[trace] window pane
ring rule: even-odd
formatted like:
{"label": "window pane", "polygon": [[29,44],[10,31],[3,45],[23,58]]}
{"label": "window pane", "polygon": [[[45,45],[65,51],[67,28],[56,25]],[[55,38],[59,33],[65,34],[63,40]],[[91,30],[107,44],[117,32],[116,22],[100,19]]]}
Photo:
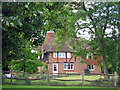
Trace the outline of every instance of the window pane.
{"label": "window pane", "polygon": [[63,58],[65,58],[65,53],[63,53]]}
{"label": "window pane", "polygon": [[68,69],[70,69],[70,64],[68,64]]}
{"label": "window pane", "polygon": [[67,57],[70,58],[70,54],[71,53],[67,52]]}
{"label": "window pane", "polygon": [[61,57],[63,58],[63,53],[61,53]]}
{"label": "window pane", "polygon": [[57,52],[54,52],[53,54],[53,58],[54,56],[56,59],[57,55]]}
{"label": "window pane", "polygon": [[65,58],[65,52],[59,52],[59,57],[61,58]]}
{"label": "window pane", "polygon": [[66,69],[66,64],[64,64],[64,69]]}
{"label": "window pane", "polygon": [[59,52],[59,56],[61,59],[61,52]]}
{"label": "window pane", "polygon": [[93,54],[91,53],[87,53],[87,57],[85,58],[90,59],[94,58],[93,57]]}
{"label": "window pane", "polygon": [[71,69],[73,69],[73,64],[71,64]]}
{"label": "window pane", "polygon": [[91,69],[90,65],[88,65],[88,69]]}
{"label": "window pane", "polygon": [[92,69],[94,69],[94,65],[92,65]]}
{"label": "window pane", "polygon": [[57,67],[54,63],[54,71],[57,71]]}

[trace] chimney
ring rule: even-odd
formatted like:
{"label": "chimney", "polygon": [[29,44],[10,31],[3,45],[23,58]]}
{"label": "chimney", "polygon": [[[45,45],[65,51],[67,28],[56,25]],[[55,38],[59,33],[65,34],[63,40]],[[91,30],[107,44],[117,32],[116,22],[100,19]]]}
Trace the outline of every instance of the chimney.
{"label": "chimney", "polygon": [[55,39],[55,35],[54,31],[47,31],[47,32],[44,44],[46,44],[50,42],[54,37]]}

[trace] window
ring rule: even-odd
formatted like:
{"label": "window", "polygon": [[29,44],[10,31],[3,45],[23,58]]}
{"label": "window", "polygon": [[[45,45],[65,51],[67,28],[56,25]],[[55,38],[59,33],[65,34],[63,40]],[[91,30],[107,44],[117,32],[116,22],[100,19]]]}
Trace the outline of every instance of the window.
{"label": "window", "polygon": [[88,65],[88,69],[90,70],[94,70],[94,65]]}
{"label": "window", "polygon": [[[58,53],[59,57],[60,58],[65,58],[66,56],[65,52],[60,52]],[[53,55],[54,58],[57,58],[57,52],[54,52]]]}
{"label": "window", "polygon": [[59,58],[65,58],[66,55],[65,52],[59,52]]}
{"label": "window", "polygon": [[54,71],[57,71],[57,66],[58,65],[54,64]]}
{"label": "window", "polygon": [[54,58],[57,58],[57,52],[54,52],[53,55]]}
{"label": "window", "polygon": [[87,57],[85,58],[89,59],[93,59],[93,54],[91,53],[87,53]]}
{"label": "window", "polygon": [[74,64],[72,63],[65,63],[64,66],[64,70],[74,70]]}
{"label": "window", "polygon": [[[58,53],[59,57],[60,58],[66,58],[66,53],[64,52],[60,52]],[[57,52],[54,52],[53,55],[54,58],[57,58]],[[70,52],[67,52],[67,58],[70,58]]]}
{"label": "window", "polygon": [[70,52],[67,52],[67,58],[70,58]]}

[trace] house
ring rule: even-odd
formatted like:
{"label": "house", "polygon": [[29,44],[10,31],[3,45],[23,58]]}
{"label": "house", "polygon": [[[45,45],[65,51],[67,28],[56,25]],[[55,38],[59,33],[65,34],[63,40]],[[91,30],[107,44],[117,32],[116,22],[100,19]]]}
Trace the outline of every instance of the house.
{"label": "house", "polygon": [[[72,48],[68,43],[68,42],[63,43],[65,44],[58,44],[60,45],[64,48],[60,49],[57,52],[56,49],[57,49],[53,43],[55,38],[56,38],[55,35],[56,34],[52,31],[48,31],[46,35],[46,37],[43,45],[39,47],[41,53],[42,52],[44,53],[40,56],[40,60],[41,58],[42,62],[46,62],[48,66],[49,73],[57,74],[58,73],[71,73],[69,72],[77,73],[81,74],[83,70],[85,73],[88,68],[90,72],[91,73],[100,74],[101,72],[101,68],[97,65],[99,65],[98,61],[99,60],[101,60],[101,57],[98,57],[98,60],[96,60],[93,59],[93,58],[90,60],[87,58],[89,57],[97,56],[94,53],[93,56],[92,55],[91,53],[88,53],[87,57],[84,59],[80,59],[79,61],[79,57],[74,57],[74,51],[73,53]],[[86,63],[81,63],[81,60],[88,62]]]}

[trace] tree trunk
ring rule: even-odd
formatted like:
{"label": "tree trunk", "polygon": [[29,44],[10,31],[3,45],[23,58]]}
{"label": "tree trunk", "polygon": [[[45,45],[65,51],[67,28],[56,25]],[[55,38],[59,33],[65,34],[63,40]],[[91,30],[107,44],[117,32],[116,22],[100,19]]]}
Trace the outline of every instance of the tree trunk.
{"label": "tree trunk", "polygon": [[108,67],[106,59],[106,55],[104,51],[104,48],[101,47],[103,47],[103,40],[99,40],[102,42],[100,42],[100,46],[102,49],[101,52],[102,50],[103,63],[104,68],[104,72],[105,76],[104,74],[104,79],[108,79],[110,77],[106,74],[109,74],[108,69]]}
{"label": "tree trunk", "polygon": [[104,75],[105,73],[104,79],[110,78],[109,77],[107,74],[109,74],[108,69],[107,60],[106,62],[106,57],[107,56],[103,55],[103,59],[104,71]]}

